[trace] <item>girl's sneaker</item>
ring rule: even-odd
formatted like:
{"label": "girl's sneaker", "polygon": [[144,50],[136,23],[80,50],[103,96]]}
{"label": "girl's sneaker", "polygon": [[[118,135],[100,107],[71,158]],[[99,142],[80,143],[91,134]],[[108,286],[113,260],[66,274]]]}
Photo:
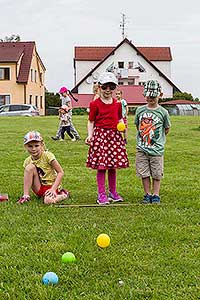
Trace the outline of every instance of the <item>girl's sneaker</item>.
{"label": "girl's sneaker", "polygon": [[123,198],[116,192],[111,193],[113,192],[109,192],[108,198],[110,201],[117,202],[122,202],[123,200]]}
{"label": "girl's sneaker", "polygon": [[104,205],[109,204],[109,201],[105,192],[101,193],[99,193],[98,196],[97,203],[100,205]]}
{"label": "girl's sneaker", "polygon": [[17,202],[18,204],[22,204],[26,202],[30,201],[30,196],[27,195],[26,197],[25,195],[21,197]]}

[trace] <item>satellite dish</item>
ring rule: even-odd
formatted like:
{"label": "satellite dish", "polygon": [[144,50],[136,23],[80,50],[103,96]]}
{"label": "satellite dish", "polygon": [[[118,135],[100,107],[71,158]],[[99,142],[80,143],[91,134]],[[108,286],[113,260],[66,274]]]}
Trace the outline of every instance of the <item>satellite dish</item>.
{"label": "satellite dish", "polygon": [[92,75],[94,80],[97,80],[99,78],[99,74],[100,73],[96,72]]}
{"label": "satellite dish", "polygon": [[94,81],[93,80],[92,76],[89,76],[88,78],[87,76],[86,83],[90,84]]}

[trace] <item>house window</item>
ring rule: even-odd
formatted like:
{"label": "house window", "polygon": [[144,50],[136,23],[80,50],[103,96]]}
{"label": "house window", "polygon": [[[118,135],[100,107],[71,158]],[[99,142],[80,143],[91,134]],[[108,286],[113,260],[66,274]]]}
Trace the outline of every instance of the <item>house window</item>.
{"label": "house window", "polygon": [[38,109],[38,96],[35,96],[35,105]]}
{"label": "house window", "polygon": [[0,80],[10,80],[10,68],[0,68]]}
{"label": "house window", "polygon": [[43,86],[43,73],[40,73],[40,81]]}
{"label": "house window", "polygon": [[31,69],[31,82],[33,82],[33,71],[35,70]]}
{"label": "house window", "polygon": [[37,71],[35,69],[35,84],[37,81]]}
{"label": "house window", "polygon": [[140,87],[141,86],[144,86],[145,84],[145,82],[139,82]]}
{"label": "house window", "polygon": [[124,68],[124,62],[118,62],[118,67],[120,68]]}
{"label": "house window", "polygon": [[3,105],[10,104],[10,95],[0,95],[0,105]]}
{"label": "house window", "polygon": [[122,81],[118,81],[118,85],[124,85],[124,82]]}
{"label": "house window", "polygon": [[32,95],[29,95],[29,104],[32,104]]}
{"label": "house window", "polygon": [[128,69],[133,69],[133,61],[129,61],[131,62],[128,62]]}
{"label": "house window", "polygon": [[44,97],[40,96],[40,107],[42,110],[43,106],[43,101],[42,103],[43,98]]}

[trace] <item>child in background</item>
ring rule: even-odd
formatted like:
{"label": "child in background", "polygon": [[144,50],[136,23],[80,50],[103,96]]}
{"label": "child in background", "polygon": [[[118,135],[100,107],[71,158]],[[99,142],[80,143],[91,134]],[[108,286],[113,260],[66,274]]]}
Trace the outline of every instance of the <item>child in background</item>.
{"label": "child in background", "polygon": [[[59,91],[60,95],[61,102],[61,106],[65,105],[69,108],[68,112],[69,114],[70,130],[73,135],[77,141],[81,139],[80,136],[74,126],[72,122],[72,106],[71,97],[70,99],[69,95],[76,101],[78,101],[78,99],[74,98],[72,93],[65,87],[61,87]],[[59,140],[61,136],[61,132],[62,128],[60,123],[59,126],[57,133],[55,137],[52,137],[53,140]]]}
{"label": "child in background", "polygon": [[31,188],[36,195],[40,197],[44,197],[44,203],[47,204],[56,203],[69,197],[69,192],[65,190],[60,188],[61,181],[64,174],[63,170],[53,154],[45,149],[45,147],[43,139],[39,132],[35,131],[31,131],[26,134],[24,138],[24,144],[25,148],[30,155],[24,162],[24,194],[17,202],[21,204],[25,202],[30,201],[30,192]]}
{"label": "child in background", "polygon": [[[117,85],[117,80],[114,74],[109,72],[106,72],[100,76],[99,83],[100,97],[90,103],[90,109],[88,123],[88,136],[85,142],[90,145],[86,166],[97,170],[97,176],[98,196],[97,203],[101,205],[107,204],[111,201],[116,202],[124,200],[116,191],[116,169],[121,168],[127,168],[129,165],[125,145],[121,134],[117,129],[117,125],[119,121],[122,121],[122,106],[116,99],[112,98],[112,94]],[[105,183],[106,169],[108,172],[108,178],[109,192],[107,197]]]}
{"label": "child in background", "polygon": [[[161,87],[158,81],[154,80],[150,80],[145,84],[144,91],[144,95],[148,104],[137,108],[136,112],[135,121],[136,126],[138,131],[137,136],[136,166],[137,176],[141,178],[145,194],[144,198],[142,202],[144,204],[155,203],[160,204],[160,198],[159,194],[160,190],[161,179],[163,176],[163,162],[164,146],[166,139],[166,135],[168,134],[170,127],[170,121],[168,111],[159,105],[158,106],[158,101],[162,96]],[[152,177],[152,194],[151,191],[151,181],[150,177]]]}
{"label": "child in background", "polygon": [[122,91],[119,89],[117,89],[115,94],[116,96],[117,101],[120,102],[121,102],[122,108],[122,113],[123,121],[126,127],[126,128],[123,133],[124,139],[125,144],[127,144],[127,131],[128,125],[127,121],[128,111],[128,106],[126,100],[122,98]]}
{"label": "child in background", "polygon": [[76,140],[74,136],[72,134],[70,130],[71,129],[70,127],[70,123],[69,108],[65,105],[63,105],[59,110],[59,114],[61,130],[61,141],[64,141],[64,136],[66,131],[67,133],[70,137],[72,141],[74,141]]}
{"label": "child in background", "polygon": [[93,84],[93,92],[94,96],[93,100],[95,100],[100,97],[100,92],[99,85],[97,82]]}

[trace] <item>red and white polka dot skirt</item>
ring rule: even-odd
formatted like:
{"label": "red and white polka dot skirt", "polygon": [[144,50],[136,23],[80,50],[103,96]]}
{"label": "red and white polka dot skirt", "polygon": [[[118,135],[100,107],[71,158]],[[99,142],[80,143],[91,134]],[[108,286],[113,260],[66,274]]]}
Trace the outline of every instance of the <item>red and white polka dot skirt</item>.
{"label": "red and white polka dot skirt", "polygon": [[94,130],[92,139],[91,141],[87,159],[86,166],[93,169],[108,169],[125,168],[129,167],[129,163],[128,159],[125,145],[122,136],[120,132],[113,129],[105,129],[97,127]]}

